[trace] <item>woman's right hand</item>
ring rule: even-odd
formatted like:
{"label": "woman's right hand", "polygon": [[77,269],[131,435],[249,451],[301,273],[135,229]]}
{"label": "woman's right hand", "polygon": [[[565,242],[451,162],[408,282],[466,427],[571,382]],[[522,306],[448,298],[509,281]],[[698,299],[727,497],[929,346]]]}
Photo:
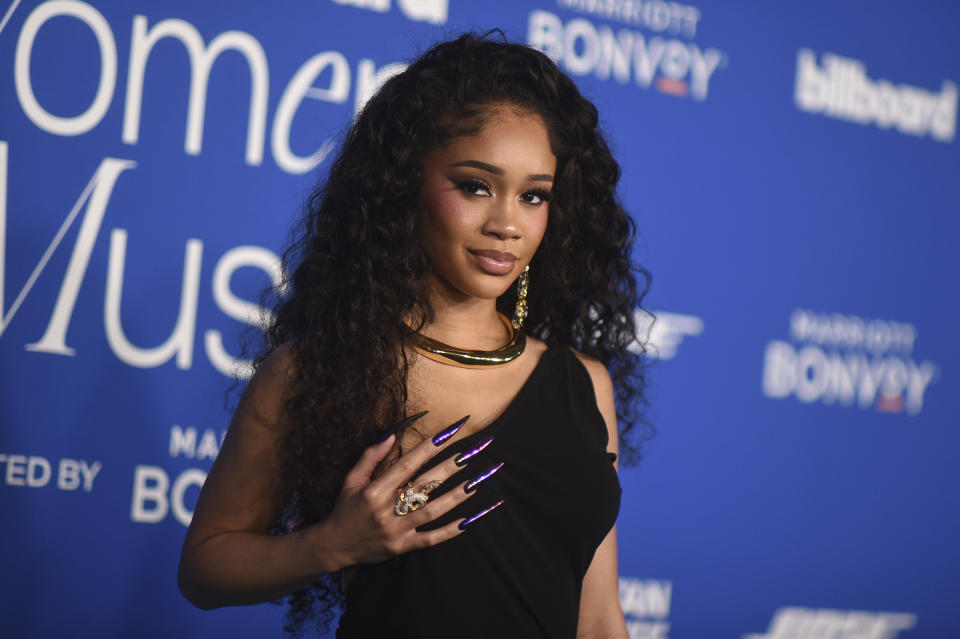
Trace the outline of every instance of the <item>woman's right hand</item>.
{"label": "woman's right hand", "polygon": [[310,529],[329,567],[343,568],[357,564],[379,562],[410,551],[439,544],[460,534],[464,528],[463,524],[471,522],[476,518],[459,519],[433,530],[418,532],[417,528],[437,519],[473,495],[476,484],[493,474],[488,468],[478,469],[478,477],[448,491],[438,498],[429,500],[424,506],[403,516],[395,512],[400,490],[411,482],[416,489],[432,481],[445,481],[464,466],[468,459],[488,445],[488,441],[467,452],[454,456],[413,478],[413,473],[450,444],[453,434],[466,422],[465,418],[435,435],[427,438],[402,456],[379,477],[372,479],[374,471],[394,445],[396,436],[392,434],[382,441],[366,449],[356,464],[346,476],[336,503],[330,516]]}

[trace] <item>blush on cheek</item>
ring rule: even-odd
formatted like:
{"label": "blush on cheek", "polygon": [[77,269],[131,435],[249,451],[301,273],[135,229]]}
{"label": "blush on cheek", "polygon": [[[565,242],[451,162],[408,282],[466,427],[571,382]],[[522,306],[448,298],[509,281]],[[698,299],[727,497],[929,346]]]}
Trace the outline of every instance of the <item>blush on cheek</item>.
{"label": "blush on cheek", "polygon": [[542,239],[546,230],[548,222],[548,215],[546,211],[540,213],[539,211],[535,218],[531,219],[529,229],[530,237],[539,237],[538,244]]}
{"label": "blush on cheek", "polygon": [[470,213],[463,200],[463,196],[457,189],[447,189],[437,190],[428,196],[428,208],[434,223],[454,227],[469,223]]}

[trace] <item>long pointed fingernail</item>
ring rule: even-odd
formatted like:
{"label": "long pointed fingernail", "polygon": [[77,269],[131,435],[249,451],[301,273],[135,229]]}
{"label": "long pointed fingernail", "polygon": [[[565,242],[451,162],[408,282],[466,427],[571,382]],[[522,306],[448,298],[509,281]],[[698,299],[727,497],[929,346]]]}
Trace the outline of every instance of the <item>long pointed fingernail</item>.
{"label": "long pointed fingernail", "polygon": [[430,411],[424,410],[406,418],[391,427],[378,438],[377,443],[381,443],[399,430],[415,422],[428,413]]}
{"label": "long pointed fingernail", "polygon": [[459,431],[470,417],[470,415],[467,415],[456,422],[435,436],[434,436],[432,441],[435,446],[440,446],[454,435],[458,431]]}
{"label": "long pointed fingernail", "polygon": [[458,526],[459,530],[463,530],[469,525],[503,504],[504,500],[502,499],[484,510],[462,521]]}
{"label": "long pointed fingernail", "polygon": [[464,489],[465,493],[469,493],[476,489],[477,486],[502,468],[505,463],[502,462],[479,475],[465,484]]}
{"label": "long pointed fingernail", "polygon": [[486,447],[492,443],[493,438],[490,438],[473,449],[469,451],[466,451],[458,455],[454,460],[455,465],[462,467],[471,458],[483,451]]}

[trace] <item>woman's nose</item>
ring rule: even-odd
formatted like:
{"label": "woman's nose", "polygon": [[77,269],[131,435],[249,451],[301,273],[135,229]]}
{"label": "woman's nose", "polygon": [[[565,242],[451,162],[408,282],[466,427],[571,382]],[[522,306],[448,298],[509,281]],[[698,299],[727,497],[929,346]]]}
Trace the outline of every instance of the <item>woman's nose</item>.
{"label": "woman's nose", "polygon": [[519,239],[521,235],[520,216],[520,202],[504,198],[493,203],[489,210],[482,230],[485,234],[493,236],[501,240]]}

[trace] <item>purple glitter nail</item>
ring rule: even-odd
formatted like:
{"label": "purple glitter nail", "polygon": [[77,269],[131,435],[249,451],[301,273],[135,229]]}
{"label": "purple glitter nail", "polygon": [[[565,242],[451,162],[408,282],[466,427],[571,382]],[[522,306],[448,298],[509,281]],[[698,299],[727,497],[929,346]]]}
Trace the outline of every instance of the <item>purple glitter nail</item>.
{"label": "purple glitter nail", "polygon": [[477,520],[503,504],[504,500],[501,499],[497,502],[486,509],[466,519],[458,525],[460,530],[464,530],[468,526]]}
{"label": "purple glitter nail", "polygon": [[467,415],[456,422],[446,429],[435,436],[432,441],[435,446],[440,446],[454,435],[466,422],[471,415]]}
{"label": "purple glitter nail", "polygon": [[464,491],[468,493],[472,492],[482,482],[494,474],[502,468],[505,463],[502,462],[491,468],[485,472],[479,475],[467,483],[464,487]]}
{"label": "purple glitter nail", "polygon": [[460,466],[465,465],[467,461],[484,450],[489,445],[493,442],[493,438],[490,438],[473,449],[459,454],[454,460],[455,465]]}
{"label": "purple glitter nail", "polygon": [[395,433],[400,429],[413,423],[428,413],[428,411],[424,410],[402,420],[390,428],[382,434],[376,443],[381,443],[387,439],[391,435]]}

